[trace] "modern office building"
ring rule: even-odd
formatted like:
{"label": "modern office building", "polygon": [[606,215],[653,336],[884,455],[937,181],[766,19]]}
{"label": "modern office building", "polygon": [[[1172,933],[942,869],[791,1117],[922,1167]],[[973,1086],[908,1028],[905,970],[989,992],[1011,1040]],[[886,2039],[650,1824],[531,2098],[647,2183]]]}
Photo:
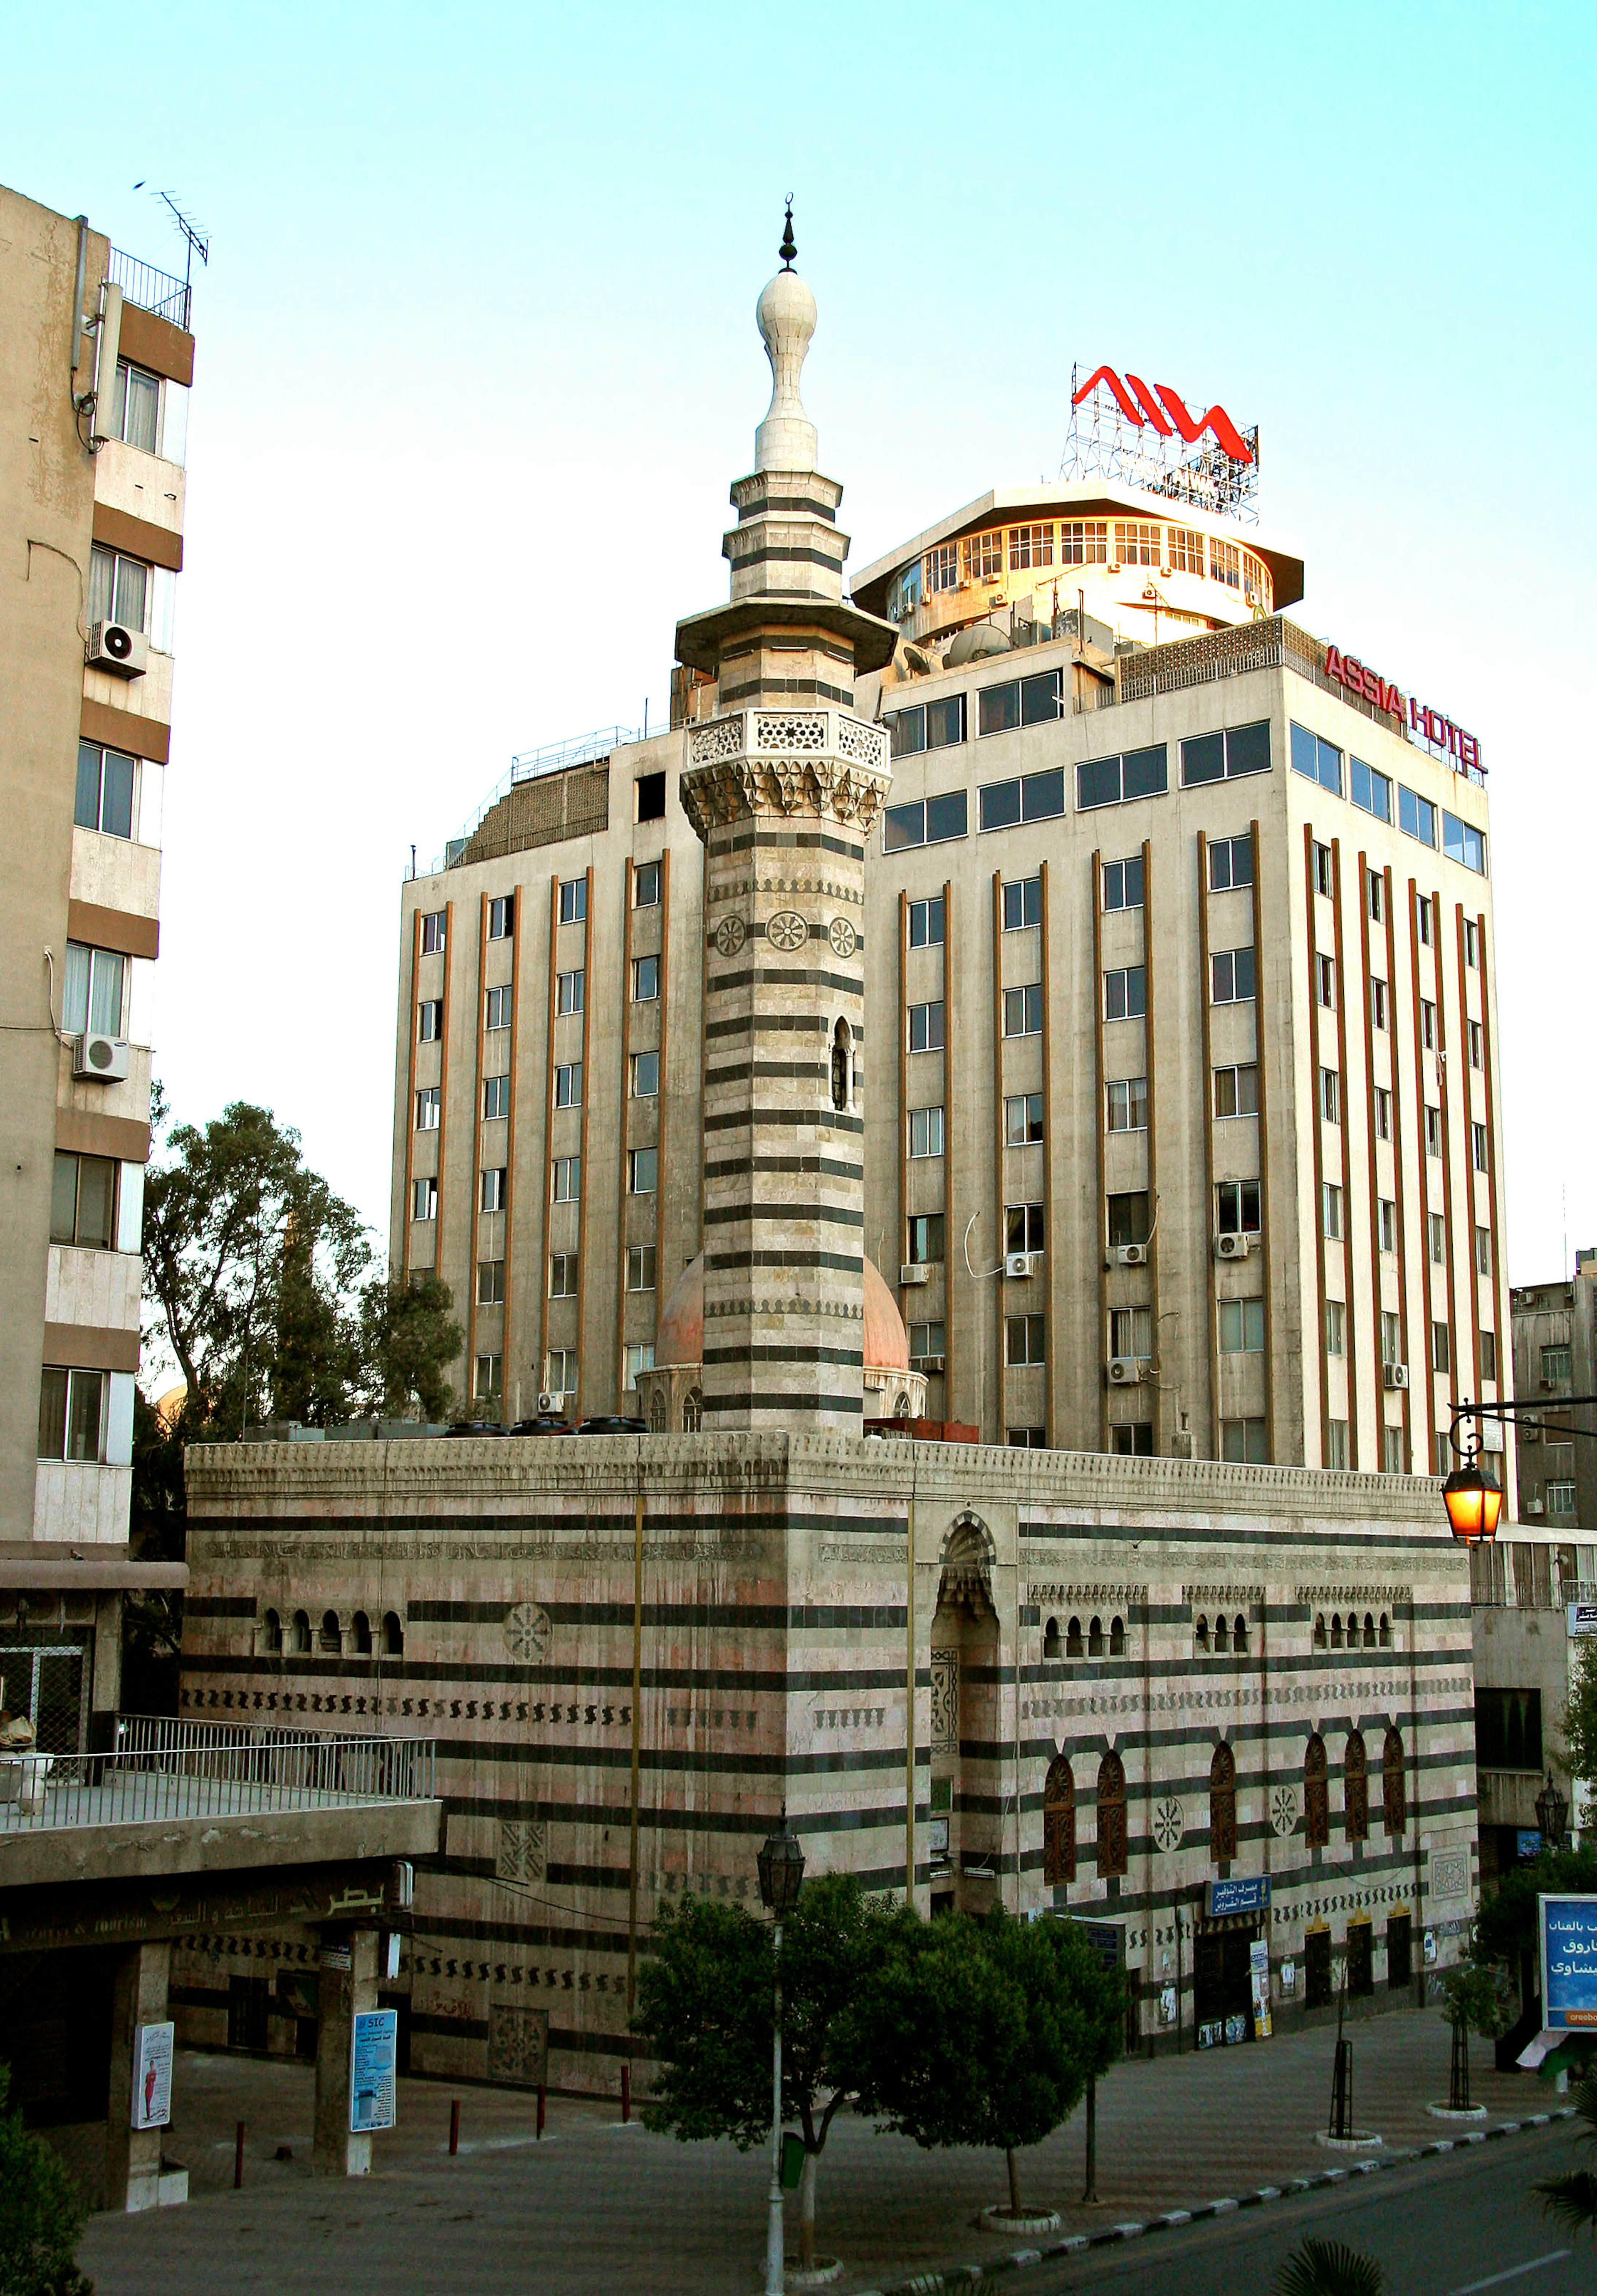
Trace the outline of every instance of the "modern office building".
{"label": "modern office building", "polygon": [[150,1003],[159,934],[162,794],[171,739],[174,600],[183,557],[186,412],[194,353],[185,284],[112,249],[92,227],[0,189],[0,770],[6,829],[0,862],[7,931],[0,963],[0,1133],[5,1177],[0,1219],[6,1311],[0,1318],[0,1702],[35,1719],[43,1746],[69,1751],[105,1725],[117,1702],[120,1593],[162,1567],[130,1563],[127,1548],[135,1375],[139,1359],[141,1211],[150,1137]]}
{"label": "modern office building", "polygon": [[[470,1326],[462,1383],[477,1414],[515,1420],[550,1393],[585,1414],[639,1407],[684,1269],[713,1290],[722,1095],[751,1058],[771,1103],[848,1051],[838,1143],[807,1136],[802,1153],[864,1160],[865,1253],[897,1295],[928,1415],[1011,1444],[1413,1472],[1445,1470],[1454,1402],[1508,1393],[1506,1268],[1486,789],[1477,740],[1386,675],[1287,619],[1304,581],[1299,557],[1244,521],[1249,467],[1205,446],[1166,471],[1113,455],[1057,485],[979,498],[866,568],[844,599],[835,488],[755,503],[733,488],[733,619],[752,582],[783,590],[793,627],[763,652],[714,650],[708,617],[681,625],[671,731],[642,741],[617,730],[518,760],[471,831],[403,891],[392,1215],[395,1264],[444,1275]],[[842,711],[823,740],[888,738],[891,785],[866,838],[862,898],[827,841],[759,882],[778,906],[755,931],[790,932],[800,890],[822,900],[831,939],[798,955],[735,1060],[716,1005],[722,920],[695,791],[717,761],[741,768],[784,739],[782,708]],[[703,1399],[679,1378],[650,1398],[674,1427]],[[861,612],[897,641],[856,649],[839,619]],[[1204,427],[1257,451],[1214,408]],[[772,1140],[759,1168],[790,1177]]]}

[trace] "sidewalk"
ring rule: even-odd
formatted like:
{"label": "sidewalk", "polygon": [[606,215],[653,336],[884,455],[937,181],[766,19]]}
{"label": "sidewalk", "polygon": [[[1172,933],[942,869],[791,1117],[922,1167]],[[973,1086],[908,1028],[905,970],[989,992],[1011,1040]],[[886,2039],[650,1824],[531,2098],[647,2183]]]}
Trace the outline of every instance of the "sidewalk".
{"label": "sidewalk", "polygon": [[[79,2257],[102,2296],[211,2296],[218,2287],[283,2296],[610,2296],[622,2285],[637,2296],[750,2296],[760,2285],[766,2185],[766,2160],[723,2144],[684,2144],[618,2122],[616,2107],[551,2098],[545,2139],[535,2142],[536,2103],[522,2093],[401,2081],[398,2129],[376,2140],[369,2180],[311,2180],[311,2077],[309,2067],[184,2053],[174,2087],[179,2107],[167,2149],[191,2169],[191,2205],[154,2215],[92,2219]],[[1245,2047],[1118,2067],[1099,2090],[1097,2207],[1082,2208],[1083,2116],[1020,2160],[1026,2202],[1061,2210],[1065,2233],[1095,2230],[1322,2171],[1338,2158],[1315,2141],[1328,2117],[1334,2027]],[[927,2152],[842,2117],[822,2160],[818,2202],[819,2248],[845,2259],[840,2292],[876,2289],[938,2266],[987,2260],[1030,2242],[985,2235],[972,2223],[980,2207],[1006,2198],[1001,2155]],[[1389,2013],[1353,2028],[1355,2123],[1400,2147],[1462,2132],[1426,2114],[1427,2102],[1445,2097],[1449,2035],[1438,2012]],[[1529,2075],[1496,2075],[1488,2044],[1474,2044],[1473,2095],[1495,2120],[1547,2110],[1552,2091]],[[245,2190],[232,2191],[234,2124],[247,2121]],[[461,2154],[447,2157],[450,2095],[462,2097]],[[1173,2250],[1161,2251],[1159,2274],[1179,2267]]]}

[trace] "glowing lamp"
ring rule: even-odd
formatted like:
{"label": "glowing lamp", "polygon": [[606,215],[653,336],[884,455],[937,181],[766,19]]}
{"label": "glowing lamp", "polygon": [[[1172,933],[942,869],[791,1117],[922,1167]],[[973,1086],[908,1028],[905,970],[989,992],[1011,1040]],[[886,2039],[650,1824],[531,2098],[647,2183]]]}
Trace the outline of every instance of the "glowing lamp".
{"label": "glowing lamp", "polygon": [[1451,1472],[1443,1486],[1443,1500],[1454,1538],[1469,1544],[1495,1538],[1503,1505],[1503,1492],[1490,1477],[1483,1474],[1473,1459]]}

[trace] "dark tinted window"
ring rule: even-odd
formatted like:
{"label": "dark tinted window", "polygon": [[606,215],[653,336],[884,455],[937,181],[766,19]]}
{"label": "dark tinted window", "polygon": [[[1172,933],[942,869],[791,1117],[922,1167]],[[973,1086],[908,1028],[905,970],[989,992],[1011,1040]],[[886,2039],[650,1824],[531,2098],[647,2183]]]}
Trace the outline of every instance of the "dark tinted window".
{"label": "dark tinted window", "polygon": [[1077,767],[1077,807],[1080,811],[1118,802],[1120,795],[1120,759],[1117,757],[1085,762]]}
{"label": "dark tinted window", "polygon": [[1543,1763],[1541,1693],[1538,1689],[1513,1690],[1478,1688],[1475,1698],[1477,1764],[1481,1767],[1539,1772]]}
{"label": "dark tinted window", "polygon": [[934,843],[963,837],[967,832],[967,791],[959,790],[926,800],[926,842]]}
{"label": "dark tinted window", "polygon": [[1270,726],[1267,719],[1243,727],[1228,729],[1225,735],[1226,775],[1231,778],[1267,772],[1271,769]]}
{"label": "dark tinted window", "polygon": [[1020,723],[1020,691],[1018,680],[981,689],[979,699],[979,733],[985,735],[1016,727]]}
{"label": "dark tinted window", "polygon": [[1166,745],[1162,744],[1125,754],[1123,760],[1123,796],[1127,800],[1167,792],[1167,763]]}
{"label": "dark tinted window", "polygon": [[926,714],[923,705],[891,714],[886,720],[889,730],[891,756],[895,758],[924,751],[926,745]]}
{"label": "dark tinted window", "polygon": [[1056,817],[1064,814],[1065,805],[1062,767],[1026,776],[1022,783],[1022,815],[1026,821]]}
{"label": "dark tinted window", "polygon": [[1190,788],[1224,779],[1225,767],[1224,734],[1216,733],[1182,742],[1181,749],[1183,785]]}
{"label": "dark tinted window", "polygon": [[979,792],[979,829],[985,832],[1020,824],[1022,816],[1020,781],[1015,780],[983,787]]}
{"label": "dark tinted window", "polygon": [[666,808],[666,778],[664,771],[639,775],[635,783],[637,808],[636,820],[643,822],[665,818]]}
{"label": "dark tinted window", "polygon": [[1147,1242],[1150,1232],[1149,1197],[1146,1191],[1110,1195],[1108,1200],[1109,1244],[1113,1247]]}
{"label": "dark tinted window", "polygon": [[1055,670],[1025,678],[1020,682],[1021,723],[1025,725],[1052,720],[1060,716],[1061,709],[1061,672]]}
{"label": "dark tinted window", "polygon": [[887,808],[884,815],[883,842],[884,851],[890,852],[921,845],[925,842],[925,808],[922,802]]}
{"label": "dark tinted window", "polygon": [[926,748],[932,749],[958,744],[964,739],[963,695],[956,695],[926,705]]}

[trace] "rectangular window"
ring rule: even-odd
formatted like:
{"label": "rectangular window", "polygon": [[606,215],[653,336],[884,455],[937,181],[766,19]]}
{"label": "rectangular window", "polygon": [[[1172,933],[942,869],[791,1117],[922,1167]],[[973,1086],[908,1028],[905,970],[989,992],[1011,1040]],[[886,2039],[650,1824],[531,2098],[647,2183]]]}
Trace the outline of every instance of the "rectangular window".
{"label": "rectangular window", "polygon": [[974,582],[994,582],[1001,580],[1003,568],[1003,534],[1002,529],[994,529],[966,537],[963,546],[965,576],[967,580]]}
{"label": "rectangular window", "polygon": [[571,1016],[583,1013],[585,999],[586,974],[583,969],[558,973],[556,982],[556,1016]]}
{"label": "rectangular window", "polygon": [[1117,521],[1115,524],[1115,557],[1122,565],[1159,567],[1162,562],[1160,525],[1152,522],[1134,521]]}
{"label": "rectangular window", "polygon": [[115,1242],[118,1167],[116,1160],[57,1151],[53,1161],[50,1242],[85,1249],[111,1250]]}
{"label": "rectangular window", "polygon": [[152,455],[160,452],[159,424],[160,383],[158,377],[119,359],[115,372],[112,405],[108,411],[108,435]]}
{"label": "rectangular window", "polygon": [[1312,859],[1314,880],[1317,895],[1328,898],[1331,897],[1333,882],[1331,853],[1329,847],[1316,840],[1312,841]]}
{"label": "rectangular window", "polygon": [[1268,1464],[1269,1457],[1266,1423],[1263,1417],[1222,1419],[1221,1423],[1221,1458],[1227,1463],[1259,1464]]}
{"label": "rectangular window", "polygon": [[1448,1324],[1443,1321],[1432,1321],[1432,1369],[1438,1374],[1447,1374],[1450,1369],[1450,1336]]}
{"label": "rectangular window", "polygon": [[627,1344],[625,1350],[625,1364],[624,1384],[627,1392],[636,1390],[639,1373],[654,1368],[654,1347],[652,1342]]}
{"label": "rectangular window", "polygon": [[1237,591],[1241,588],[1241,557],[1239,549],[1236,545],[1210,537],[1210,578]]}
{"label": "rectangular window", "polygon": [[414,1179],[413,1189],[412,1218],[416,1221],[430,1221],[437,1218],[438,1183],[436,1177]]}
{"label": "rectangular window", "polygon": [[1340,797],[1343,791],[1341,750],[1294,722],[1290,726],[1290,759],[1293,771],[1315,782],[1325,790]]}
{"label": "rectangular window", "polygon": [[1050,521],[1012,528],[1009,531],[1009,564],[1011,571],[1052,566],[1053,562],[1053,524]]}
{"label": "rectangular window", "polygon": [[476,1301],[480,1306],[503,1305],[504,1300],[505,1260],[499,1259],[478,1263]]}
{"label": "rectangular window", "polygon": [[1233,950],[1212,952],[1211,956],[1211,997],[1214,1004],[1220,1004],[1253,1000],[1255,994],[1255,949],[1250,946]]}
{"label": "rectangular window", "polygon": [[945,1004],[941,999],[909,1006],[907,1014],[908,1034],[908,1050],[912,1053],[942,1050],[945,1044]]}
{"label": "rectangular window", "polygon": [[907,906],[908,947],[913,947],[944,945],[946,927],[944,898],[941,895],[908,902]]}
{"label": "rectangular window", "polygon": [[912,1366],[922,1365],[931,1359],[942,1359],[946,1355],[946,1325],[938,1320],[921,1323],[911,1323],[908,1327],[909,1351]]}
{"label": "rectangular window", "polygon": [[107,1374],[102,1371],[45,1366],[41,1374],[37,1455],[40,1458],[71,1463],[95,1464],[103,1460],[106,1418],[105,1397]]}
{"label": "rectangular window", "polygon": [[1216,1185],[1216,1232],[1222,1234],[1257,1234],[1261,1231],[1261,1184],[1258,1180],[1223,1181]]}
{"label": "rectangular window", "polygon": [[511,1024],[512,996],[512,986],[507,985],[487,989],[485,1000],[485,1028],[489,1032],[510,1029]]}
{"label": "rectangular window", "polygon": [[931,1265],[941,1263],[945,1256],[945,1215],[934,1214],[913,1216],[906,1222],[907,1260],[913,1265]]}
{"label": "rectangular window", "polygon": [[1015,1367],[1040,1365],[1045,1361],[1044,1317],[1041,1313],[1005,1316],[1005,1365]]}
{"label": "rectangular window", "polygon": [[1421,998],[1421,1039],[1425,1050],[1434,1052],[1437,1045],[1437,1010],[1433,1002]]}
{"label": "rectangular window", "polygon": [[1171,526],[1167,529],[1167,550],[1169,570],[1173,573],[1187,573],[1201,577],[1205,570],[1204,536],[1199,531]]}
{"label": "rectangular window", "polygon": [[1465,919],[1463,923],[1465,959],[1466,965],[1471,969],[1477,969],[1478,964],[1478,928],[1476,920]]}
{"label": "rectangular window", "polygon": [[1385,1030],[1388,1024],[1388,984],[1382,979],[1372,978],[1370,984],[1371,1019],[1372,1029]]}
{"label": "rectangular window", "polygon": [[496,1401],[503,1398],[503,1357],[499,1354],[479,1354],[475,1358],[473,1398],[479,1402]]}
{"label": "rectangular window", "polygon": [[[1118,1422],[1110,1429],[1111,1455],[1128,1456],[1153,1456],[1153,1428],[1151,1421]],[[1010,1444],[1014,1447],[1019,1431],[1010,1430]],[[1044,1431],[1036,1431],[1040,1437]],[[1035,1447],[1042,1447],[1040,1441]]]}
{"label": "rectangular window", "polygon": [[1040,920],[1041,906],[1041,877],[1034,877],[1004,883],[1002,890],[1002,913],[1003,931],[1016,931],[1037,925]]}
{"label": "rectangular window", "polygon": [[512,936],[514,925],[515,903],[513,895],[492,898],[488,905],[487,937],[490,940],[504,939]]}
{"label": "rectangular window", "polygon": [[632,960],[632,1001],[656,1001],[659,994],[659,957],[652,954]]}
{"label": "rectangular window", "polygon": [[1437,843],[1437,808],[1405,785],[1398,783],[1398,824],[1403,832],[1433,849]]}
{"label": "rectangular window", "polygon": [[1040,1143],[1044,1137],[1044,1095],[1039,1092],[1005,1097],[1004,1103],[1005,1145],[1020,1146]]}
{"label": "rectangular window", "polygon": [[1110,1319],[1110,1351],[1112,1356],[1149,1360],[1152,1352],[1152,1332],[1151,1311],[1148,1307],[1132,1307],[1112,1309]]}
{"label": "rectangular window", "polygon": [[1380,923],[1384,918],[1384,877],[1379,870],[1370,869],[1366,874],[1366,888],[1369,914],[1372,922]]}
{"label": "rectangular window", "polygon": [[1328,1299],[1324,1303],[1324,1330],[1326,1352],[1330,1357],[1339,1357],[1346,1354],[1346,1308],[1344,1302]]}
{"label": "rectangular window", "polygon": [[1489,1227],[1478,1225],[1475,1231],[1476,1261],[1478,1274],[1490,1277],[1493,1272],[1492,1238]]}
{"label": "rectangular window", "polygon": [[1005,1207],[1005,1253],[1023,1253],[1042,1252],[1045,1248],[1044,1206],[1042,1202],[1009,1203]]}
{"label": "rectangular window", "polygon": [[1348,1462],[1348,1423],[1346,1420],[1331,1419],[1327,1421],[1325,1467],[1330,1471],[1346,1472]]}
{"label": "rectangular window", "polygon": [[71,1036],[87,1031],[119,1037],[122,1035],[129,961],[120,953],[68,941],[62,991],[63,1032]]}
{"label": "rectangular window", "polygon": [[1111,1249],[1148,1242],[1150,1232],[1150,1206],[1148,1191],[1143,1190],[1110,1194],[1107,1206],[1108,1244]]}
{"label": "rectangular window", "polygon": [[583,1095],[583,1062],[558,1063],[554,1071],[554,1105],[558,1110],[581,1107]]}
{"label": "rectangular window", "polygon": [[1442,849],[1445,856],[1478,874],[1485,874],[1484,838],[1482,832],[1445,809],[1442,813]]}
{"label": "rectangular window", "polygon": [[630,1095],[635,1098],[651,1098],[659,1095],[659,1053],[655,1050],[635,1054],[630,1056]]}
{"label": "rectangular window", "polygon": [[1471,1125],[1471,1140],[1473,1166],[1476,1172],[1485,1175],[1488,1168],[1487,1136],[1486,1125],[1474,1121]]}
{"label": "rectangular window", "polygon": [[1425,1109],[1425,1134],[1426,1152],[1429,1156],[1439,1159],[1443,1154],[1441,1117],[1440,1108],[1427,1105]]}
{"label": "rectangular window", "polygon": [[1323,1120],[1329,1124],[1340,1125],[1340,1079],[1339,1072],[1323,1067],[1320,1073],[1320,1086],[1321,1111]]}
{"label": "rectangular window", "polygon": [[887,714],[884,719],[889,733],[890,757],[895,759],[922,753],[926,747],[925,709],[923,705]]}
{"label": "rectangular window", "polygon": [[655,1292],[657,1276],[657,1247],[653,1245],[628,1247],[627,1256],[627,1288],[629,1292],[643,1293]]}
{"label": "rectangular window", "polygon": [[578,1291],[578,1256],[575,1251],[551,1253],[549,1259],[549,1297],[553,1299],[575,1298]]}
{"label": "rectangular window", "polygon": [[1105,1021],[1144,1017],[1146,1009],[1146,984],[1145,967],[1140,965],[1107,971],[1103,976]]}
{"label": "rectangular window", "polygon": [[1549,1514],[1573,1517],[1577,1510],[1576,1486],[1574,1480],[1552,1480],[1546,1484],[1546,1503]]}
{"label": "rectangular window", "polygon": [[1263,1353],[1265,1344],[1265,1308],[1262,1298],[1221,1300],[1218,1308],[1219,1350],[1223,1354]]}
{"label": "rectangular window", "polygon": [[[443,1005],[441,1000],[422,1000],[418,1005],[418,1041],[423,1043],[438,1041],[442,1035]],[[70,1017],[66,1024],[70,1029],[71,1025]]]}
{"label": "rectangular window", "polygon": [[1336,983],[1334,957],[1322,953],[1316,955],[1316,988],[1318,1002],[1323,1008],[1334,1011],[1336,1004]]}
{"label": "rectangular window", "polygon": [[1375,1136],[1379,1140],[1389,1142],[1391,1138],[1391,1095],[1389,1090],[1377,1086],[1373,1089],[1372,1101],[1373,1120]]}
{"label": "rectangular window", "polygon": [[886,808],[884,815],[883,849],[887,852],[962,839],[968,833],[967,791],[961,789],[925,801]]}
{"label": "rectangular window", "polygon": [[147,611],[152,569],[150,564],[95,544],[92,546],[87,620],[92,625],[110,619],[140,634],[147,631]]}
{"label": "rectangular window", "polygon": [[1379,1249],[1383,1253],[1395,1253],[1396,1249],[1396,1200],[1381,1198],[1378,1200],[1378,1220]]}
{"label": "rectangular window", "polygon": [[1493,1329],[1482,1329],[1478,1334],[1481,1378],[1495,1382],[1497,1378],[1496,1334]]}
{"label": "rectangular window", "polygon": [[1041,1034],[1043,1021],[1043,991],[1041,983],[1004,990],[1003,1001],[1003,1033],[1006,1038]]}
{"label": "rectangular window", "polygon": [[1255,1062],[1219,1068],[1214,1070],[1214,1111],[1217,1119],[1257,1115],[1257,1070]]}
{"label": "rectangular window", "polygon": [[933,546],[927,554],[924,562],[924,583],[928,594],[940,594],[956,589],[959,585],[959,553],[957,544],[946,544]]}
{"label": "rectangular window", "polygon": [[1483,1070],[1483,1034],[1480,1022],[1470,1018],[1466,1023],[1467,1038],[1470,1067],[1478,1072]]}
{"label": "rectangular window", "polygon": [[[965,739],[965,695],[959,693],[926,704],[926,747],[930,750],[962,744]],[[962,827],[959,832],[943,831],[943,835],[963,834]],[[936,840],[929,835],[929,841]]]}
{"label": "rectangular window", "polygon": [[978,697],[978,726],[979,737],[1017,728],[1020,723],[1020,685],[1017,679],[980,689]]}
{"label": "rectangular window", "polygon": [[1429,947],[1432,942],[1432,922],[1431,906],[1429,897],[1421,894],[1416,898],[1416,916],[1418,935],[1421,945]]}
{"label": "rectangular window", "polygon": [[1381,1358],[1383,1365],[1393,1365],[1402,1361],[1400,1316],[1395,1311],[1381,1311]]}
{"label": "rectangular window", "polygon": [[1546,1386],[1568,1382],[1572,1376],[1572,1347],[1568,1344],[1544,1345],[1540,1349],[1540,1380]]}
{"label": "rectangular window", "polygon": [[1208,847],[1209,891],[1216,892],[1252,887],[1253,880],[1253,846],[1250,835],[1213,840]]}
{"label": "rectangular window", "polygon": [[1386,824],[1392,823],[1392,783],[1387,776],[1372,769],[1355,756],[1350,756],[1348,795],[1355,805]]}
{"label": "rectangular window", "polygon": [[506,1168],[484,1168],[480,1173],[480,1208],[485,1212],[501,1212],[506,1208],[508,1173]]}
{"label": "rectangular window", "polygon": [[1444,1214],[1431,1212],[1427,1217],[1428,1248],[1429,1258],[1433,1265],[1441,1266],[1445,1262],[1445,1224]]}
{"label": "rectangular window", "polygon": [[439,1128],[441,1111],[441,1092],[439,1087],[434,1086],[419,1090],[416,1095],[415,1129],[419,1131],[434,1130]]}
{"label": "rectangular window", "polygon": [[1106,914],[1140,908],[1145,906],[1144,857],[1139,854],[1122,860],[1103,865],[1102,888],[1102,908]]}
{"label": "rectangular window", "polygon": [[133,838],[135,762],[131,756],[81,740],[78,748],[74,821],[77,826],[128,840]]}
{"label": "rectangular window", "polygon": [[1266,720],[1184,740],[1181,745],[1182,786],[1193,787],[1271,771],[1270,723]]}
{"label": "rectangular window", "polygon": [[1322,1217],[1323,1236],[1330,1241],[1339,1241],[1343,1235],[1342,1206],[1342,1191],[1339,1185],[1324,1182],[1322,1186]]}
{"label": "rectangular window", "polygon": [[658,1147],[647,1146],[628,1151],[628,1186],[630,1193],[641,1195],[654,1194],[658,1187]]}
{"label": "rectangular window", "polygon": [[1077,766],[1077,809],[1081,811],[1167,792],[1167,745],[1162,744],[1084,763]]}
{"label": "rectangular window", "polygon": [[553,1394],[562,1397],[575,1395],[577,1386],[577,1367],[576,1351],[571,1349],[557,1349],[547,1351],[545,1365],[545,1382],[546,1390]]}
{"label": "rectangular window", "polygon": [[553,1159],[552,1168],[552,1194],[553,1202],[573,1202],[580,1201],[581,1156],[571,1156]]}
{"label": "rectangular window", "polygon": [[1400,1423],[1388,1423],[1382,1426],[1382,1471],[1389,1474],[1401,1474],[1406,1472],[1404,1452],[1403,1429]]}
{"label": "rectangular window", "polygon": [[1108,521],[1079,521],[1061,522],[1061,563],[1070,564],[1107,563],[1108,555]]}
{"label": "rectangular window", "polygon": [[1061,816],[1065,813],[1063,768],[1054,768],[1011,781],[985,785],[979,791],[979,822],[982,832],[1014,826],[1022,823]]}
{"label": "rectangular window", "polygon": [[1146,1077],[1133,1078],[1106,1082],[1107,1128],[1110,1132],[1145,1131],[1148,1124],[1148,1086]]}
{"label": "rectangular window", "polygon": [[944,1152],[944,1108],[940,1106],[927,1106],[908,1111],[908,1152],[911,1159],[941,1157]]}
{"label": "rectangular window", "polygon": [[659,906],[661,901],[661,865],[659,859],[635,864],[633,880],[633,899],[635,907],[641,908]]}
{"label": "rectangular window", "polygon": [[561,882],[559,888],[559,922],[562,925],[584,922],[587,913],[587,884],[586,876]]}

